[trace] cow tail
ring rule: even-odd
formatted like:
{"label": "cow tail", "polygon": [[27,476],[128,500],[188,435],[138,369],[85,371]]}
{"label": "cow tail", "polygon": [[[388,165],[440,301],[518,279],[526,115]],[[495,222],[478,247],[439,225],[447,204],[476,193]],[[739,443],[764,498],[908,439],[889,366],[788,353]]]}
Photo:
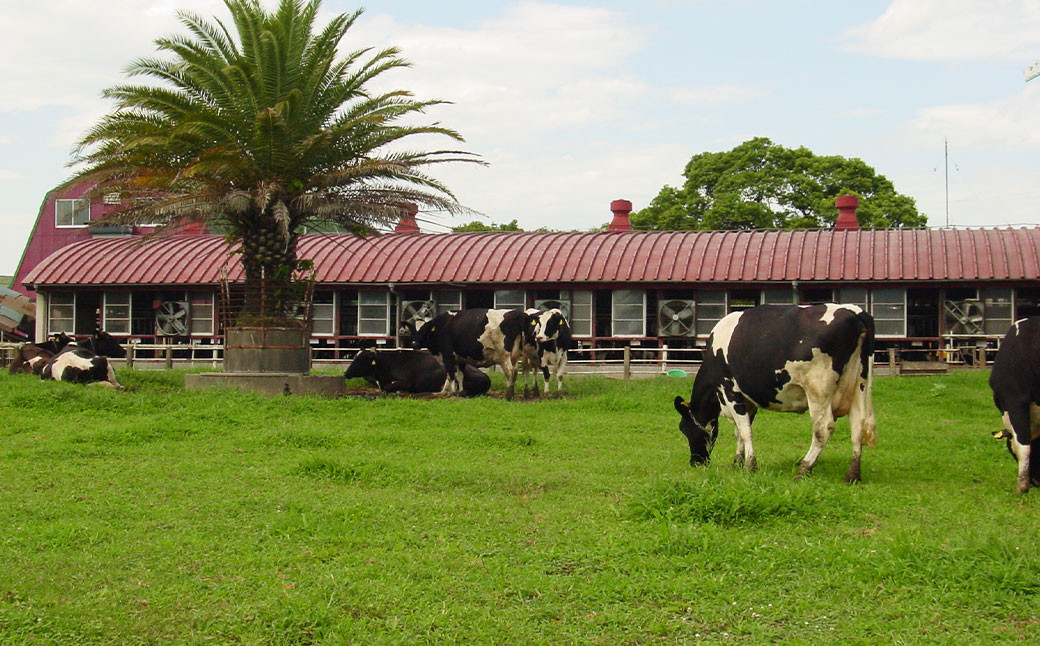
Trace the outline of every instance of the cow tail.
{"label": "cow tail", "polygon": [[872,401],[874,352],[875,348],[875,325],[873,317],[865,312],[861,312],[856,315],[864,327],[864,331],[861,349],[861,381],[863,385],[864,405],[864,417],[862,435],[862,442],[873,448],[877,447],[878,436],[876,430],[876,420]]}

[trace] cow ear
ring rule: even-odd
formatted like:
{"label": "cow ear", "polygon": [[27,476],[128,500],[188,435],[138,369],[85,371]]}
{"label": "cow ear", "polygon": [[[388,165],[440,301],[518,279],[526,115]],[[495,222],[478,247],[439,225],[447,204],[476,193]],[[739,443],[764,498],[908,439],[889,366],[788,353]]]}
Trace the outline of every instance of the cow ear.
{"label": "cow ear", "polygon": [[688,403],[680,396],[676,396],[674,400],[674,405],[677,412],[682,416],[689,416],[691,412]]}
{"label": "cow ear", "polygon": [[998,441],[1010,439],[1012,436],[1010,432],[1005,429],[996,432],[992,434],[993,438]]}

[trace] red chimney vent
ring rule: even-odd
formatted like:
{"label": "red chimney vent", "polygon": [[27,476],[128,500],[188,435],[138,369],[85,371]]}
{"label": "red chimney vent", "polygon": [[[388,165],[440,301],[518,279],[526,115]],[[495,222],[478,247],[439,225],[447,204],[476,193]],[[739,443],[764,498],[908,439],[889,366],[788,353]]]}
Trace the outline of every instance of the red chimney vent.
{"label": "red chimney vent", "polygon": [[838,217],[833,229],[837,231],[856,230],[860,228],[856,212],[859,201],[857,197],[850,195],[840,195],[835,200],[835,204],[839,211]]}
{"label": "red chimney vent", "polygon": [[420,229],[415,218],[418,212],[418,206],[412,203],[402,205],[406,210],[399,220],[395,228],[395,233],[408,234],[416,234],[420,233]]}
{"label": "red chimney vent", "polygon": [[632,210],[632,205],[631,201],[623,199],[618,199],[611,202],[610,209],[613,213],[613,219],[608,228],[608,232],[629,232],[633,230],[630,220],[630,213]]}

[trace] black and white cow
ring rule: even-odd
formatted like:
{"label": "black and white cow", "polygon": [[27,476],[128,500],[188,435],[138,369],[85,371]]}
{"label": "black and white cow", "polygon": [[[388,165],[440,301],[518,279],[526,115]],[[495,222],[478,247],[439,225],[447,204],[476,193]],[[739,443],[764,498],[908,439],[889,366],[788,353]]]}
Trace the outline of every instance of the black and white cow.
{"label": "black and white cow", "polygon": [[1031,486],[1040,486],[1040,459],[1031,460],[1031,454],[1035,449],[1040,456],[1040,316],[1016,321],[1002,341],[990,375],[990,383],[996,407],[1001,412],[1005,429],[994,436],[1000,439],[1006,439],[1008,449],[1018,462],[1017,492],[1026,493]]}
{"label": "black and white cow", "polygon": [[752,423],[758,409],[803,413],[808,409],[813,423],[813,441],[799,468],[799,475],[809,474],[833,430],[835,418],[849,415],[854,454],[845,481],[859,482],[862,444],[876,445],[875,419],[872,404],[872,357],[874,345],[874,320],[857,305],[822,304],[809,306],[765,305],[727,315],[712,329],[689,403],[676,396],[674,406],[681,418],[680,429],[688,440],[691,466],[708,462],[718,434],[718,419],[721,413],[736,424],[736,462],[752,469],[757,465],[752,440]]}
{"label": "black and white cow", "polygon": [[[535,345],[525,348],[523,371],[523,380],[525,397],[528,391],[528,371],[541,372],[544,384],[544,392],[547,396],[550,391],[549,381],[552,375],[556,378],[557,395],[562,394],[562,381],[567,362],[567,351],[573,347],[573,339],[569,324],[561,311],[555,308],[545,311],[530,309],[526,312],[536,319]],[[537,380],[535,376],[534,383],[534,395],[538,395]]]}
{"label": "black and white cow", "polygon": [[19,347],[9,369],[10,374],[24,373],[41,374],[43,368],[47,361],[59,352],[70,343],[74,343],[75,339],[64,333],[53,334],[47,341],[39,343],[26,343]]}
{"label": "black and white cow", "polygon": [[[416,350],[384,351],[362,350],[355,357],[344,374],[345,378],[364,378],[376,384],[384,392],[430,393],[442,390],[447,377],[447,373],[439,360],[428,352]],[[462,365],[462,389],[461,394],[467,398],[486,394],[490,388],[491,382],[490,377],[475,367],[468,365]]]}
{"label": "black and white cow", "polygon": [[125,358],[126,352],[111,335],[102,330],[98,330],[91,336],[78,342],[66,345],[60,352],[47,361],[41,372],[41,379],[88,384],[95,384],[118,389],[122,388],[116,379],[114,370],[109,357]]}
{"label": "black and white cow", "polygon": [[517,365],[522,355],[524,346],[534,344],[535,319],[522,310],[480,309],[444,312],[422,326],[413,338],[413,347],[418,348],[427,348],[442,360],[447,376],[442,392],[459,392],[462,375],[459,365],[466,364],[483,367],[494,365],[500,366],[506,379],[506,400],[512,400],[517,373]]}

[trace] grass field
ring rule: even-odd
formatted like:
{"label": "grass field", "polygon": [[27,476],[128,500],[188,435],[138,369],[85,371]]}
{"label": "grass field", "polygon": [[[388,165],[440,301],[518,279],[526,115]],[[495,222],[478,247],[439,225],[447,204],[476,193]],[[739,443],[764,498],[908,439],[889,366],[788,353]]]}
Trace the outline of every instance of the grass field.
{"label": "grass field", "polygon": [[850,452],[847,421],[841,420],[811,479],[794,480],[795,463],[809,447],[809,417],[764,413],[756,420],[757,473],[732,469],[733,427],[726,422],[711,466],[692,470],[670,399],[688,394],[693,380],[668,378],[629,382],[597,378],[571,379],[567,398],[547,401],[265,398],[228,392],[184,392],[183,373],[125,371],[123,393],[0,374],[0,644],[622,644],[728,642],[971,644],[1040,638],[1040,491],[1016,496],[1014,459],[988,433],[1000,427],[983,371],[931,377],[877,379],[875,391],[880,446],[864,452],[862,485],[842,483]]}

